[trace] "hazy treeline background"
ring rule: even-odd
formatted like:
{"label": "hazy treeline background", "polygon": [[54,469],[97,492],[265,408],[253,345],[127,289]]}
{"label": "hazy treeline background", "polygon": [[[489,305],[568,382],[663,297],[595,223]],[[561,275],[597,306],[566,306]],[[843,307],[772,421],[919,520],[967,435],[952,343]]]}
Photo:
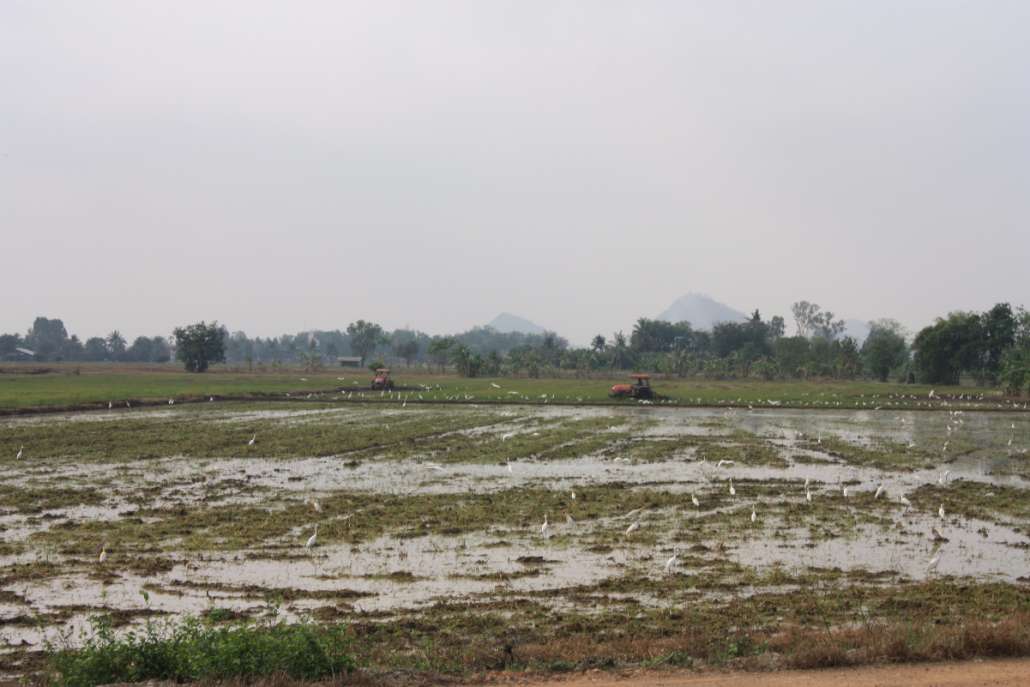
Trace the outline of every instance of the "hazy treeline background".
{"label": "hazy treeline background", "polygon": [[[844,335],[844,323],[812,302],[800,301],[792,306],[793,335],[787,335],[787,322],[780,315],[765,319],[756,309],[746,321],[717,323],[709,330],[694,329],[690,323],[639,318],[630,333],[597,334],[587,347],[575,347],[556,333],[530,334],[477,327],[456,335],[436,336],[409,329],[386,330],[376,323],[357,319],[342,330],[322,330],[262,338],[218,326],[224,343],[224,363],[250,369],[299,365],[309,370],[335,364],[339,356],[359,356],[364,364],[451,369],[464,376],[584,374],[635,369],[672,375],[725,379],[755,377],[769,379],[798,378],[871,379],[948,384],[1002,385],[1017,394],[1030,384],[1030,312],[1001,302],[986,312],[952,312],[910,337],[895,320],[874,320],[863,342]],[[106,337],[91,337],[84,342],[66,330],[62,320],[38,317],[26,334],[0,334],[0,359],[13,360],[163,363],[175,358],[174,338],[139,336],[129,343],[116,329]],[[34,358],[18,349],[32,350]]]}

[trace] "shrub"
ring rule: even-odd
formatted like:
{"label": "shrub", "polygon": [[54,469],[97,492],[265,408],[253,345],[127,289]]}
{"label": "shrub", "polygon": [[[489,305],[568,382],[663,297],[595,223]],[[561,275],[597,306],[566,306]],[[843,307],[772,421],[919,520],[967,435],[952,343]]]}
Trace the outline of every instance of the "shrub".
{"label": "shrub", "polygon": [[257,624],[246,622],[215,626],[192,617],[177,621],[160,622],[150,621],[143,628],[116,635],[108,616],[91,618],[91,628],[83,632],[81,647],[47,645],[49,683],[59,687],[88,687],[119,682],[139,682],[147,680],[168,680],[179,682],[285,675],[295,679],[314,680],[332,677],[354,670],[354,659],[347,653],[348,645],[343,626],[321,626],[308,622],[296,624],[274,621]]}

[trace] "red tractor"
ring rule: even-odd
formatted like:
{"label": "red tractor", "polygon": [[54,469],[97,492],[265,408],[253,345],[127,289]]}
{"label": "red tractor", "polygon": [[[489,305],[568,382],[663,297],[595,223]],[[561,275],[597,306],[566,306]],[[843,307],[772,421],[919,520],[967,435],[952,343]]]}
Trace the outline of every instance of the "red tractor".
{"label": "red tractor", "polygon": [[371,390],[391,390],[395,387],[393,381],[390,377],[390,370],[387,368],[379,368],[375,370],[375,376],[371,384]]}
{"label": "red tractor", "polygon": [[629,376],[636,381],[632,384],[617,384],[611,387],[609,396],[613,398],[622,398],[627,397],[631,398],[651,400],[656,396],[650,384],[650,375],[646,374],[633,374]]}

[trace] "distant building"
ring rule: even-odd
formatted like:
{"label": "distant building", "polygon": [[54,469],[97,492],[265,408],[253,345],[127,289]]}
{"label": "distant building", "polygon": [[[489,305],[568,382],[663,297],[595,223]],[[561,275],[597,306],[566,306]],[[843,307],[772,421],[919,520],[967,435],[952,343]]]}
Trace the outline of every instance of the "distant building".
{"label": "distant building", "polygon": [[362,365],[362,358],[359,356],[341,356],[337,358],[338,362],[341,367],[360,368]]}

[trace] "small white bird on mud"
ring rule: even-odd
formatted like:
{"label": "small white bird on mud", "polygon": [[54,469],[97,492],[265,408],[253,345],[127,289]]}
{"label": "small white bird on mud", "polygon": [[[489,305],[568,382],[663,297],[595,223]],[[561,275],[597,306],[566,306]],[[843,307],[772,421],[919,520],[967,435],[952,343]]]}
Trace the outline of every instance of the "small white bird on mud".
{"label": "small white bird on mud", "polygon": [[548,516],[546,513],[543,523],[540,528],[540,534],[545,537],[548,535],[548,531],[550,526],[548,520]]}
{"label": "small white bird on mud", "polygon": [[753,506],[752,512],[750,518],[751,522],[753,523],[757,522],[757,515],[755,506]]}
{"label": "small white bird on mud", "polygon": [[664,569],[667,574],[670,571],[672,567],[676,565],[678,561],[678,558],[676,554],[674,554],[665,562]]}
{"label": "small white bird on mud", "polygon": [[515,432],[510,432],[503,434],[501,437],[502,442],[505,441],[509,440],[515,436]]}
{"label": "small white bird on mud", "polygon": [[305,548],[312,548],[316,545],[317,539],[318,528],[318,524],[316,524],[314,532],[307,540],[305,544]]}
{"label": "small white bird on mud", "polygon": [[884,492],[885,488],[885,486],[881,483],[877,488],[874,494],[874,500],[878,499]]}
{"label": "small white bird on mud", "polygon": [[256,432],[248,442],[248,446],[252,446],[255,445],[256,439]]}
{"label": "small white bird on mud", "polygon": [[729,493],[732,497],[736,495],[736,491],[733,485],[732,480],[731,478],[729,481]]}
{"label": "small white bird on mud", "polygon": [[945,505],[941,504],[938,510],[938,514],[941,519],[945,519],[945,511],[944,506]]}
{"label": "small white bird on mud", "polygon": [[168,401],[168,405],[174,405],[175,402],[174,399],[170,398]]}
{"label": "small white bird on mud", "polygon": [[806,499],[808,503],[812,503],[812,492],[810,491],[806,488]]}
{"label": "small white bird on mud", "polygon": [[107,545],[106,541],[102,546],[101,552],[98,557],[98,561],[100,564],[104,564],[108,558]]}
{"label": "small white bird on mud", "polygon": [[634,532],[639,529],[640,525],[639,519],[630,524],[625,531],[625,534],[628,535]]}
{"label": "small white bird on mud", "polygon": [[692,493],[691,496],[691,501],[695,508],[699,508],[700,504],[700,503],[696,495]]}
{"label": "small white bird on mud", "polygon": [[24,449],[24,445],[22,445],[19,449],[16,455],[16,460],[20,460],[22,458]]}
{"label": "small white bird on mud", "polygon": [[927,565],[927,572],[928,574],[932,573],[936,571],[939,565],[941,557],[941,553],[937,552],[930,560]]}

